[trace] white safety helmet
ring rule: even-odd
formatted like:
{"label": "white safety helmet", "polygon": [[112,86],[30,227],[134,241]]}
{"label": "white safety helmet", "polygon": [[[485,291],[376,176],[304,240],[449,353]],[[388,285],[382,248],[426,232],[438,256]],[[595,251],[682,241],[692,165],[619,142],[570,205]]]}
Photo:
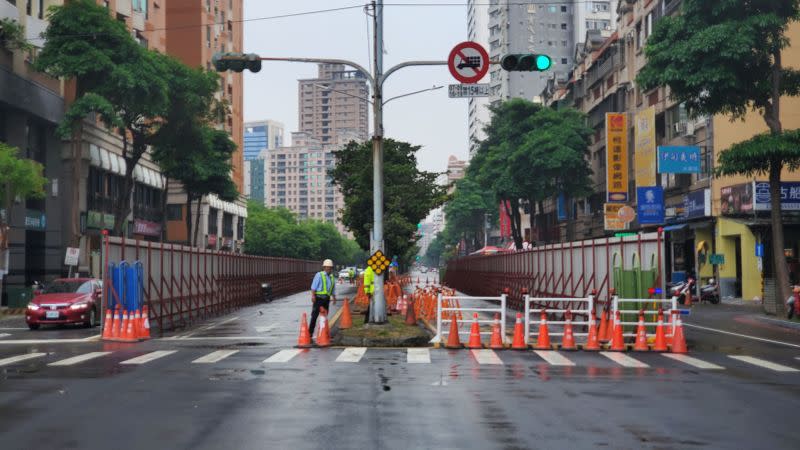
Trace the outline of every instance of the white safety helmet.
{"label": "white safety helmet", "polygon": [[322,265],[324,267],[333,267],[334,265],[332,260],[330,259],[325,259]]}

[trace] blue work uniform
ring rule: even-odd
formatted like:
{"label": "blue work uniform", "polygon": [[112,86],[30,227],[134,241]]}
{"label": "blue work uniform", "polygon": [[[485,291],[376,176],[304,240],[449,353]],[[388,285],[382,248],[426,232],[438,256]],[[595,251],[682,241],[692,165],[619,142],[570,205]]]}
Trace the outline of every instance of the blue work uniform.
{"label": "blue work uniform", "polygon": [[324,270],[315,274],[311,286],[311,290],[314,297],[309,329],[313,335],[317,320],[321,307],[329,312],[331,297],[335,295],[335,283],[332,275],[326,274]]}

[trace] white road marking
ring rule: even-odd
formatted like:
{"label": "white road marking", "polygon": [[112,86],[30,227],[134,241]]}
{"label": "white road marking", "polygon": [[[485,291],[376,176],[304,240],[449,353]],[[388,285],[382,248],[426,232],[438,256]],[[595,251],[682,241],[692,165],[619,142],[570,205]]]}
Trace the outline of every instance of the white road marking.
{"label": "white road marking", "polygon": [[179,338],[184,339],[195,335],[198,333],[204,332],[212,329],[216,327],[230,322],[238,319],[238,315],[225,320],[208,325],[200,328],[192,332],[179,336]]}
{"label": "white road marking", "polygon": [[175,349],[170,351],[156,351],[145,354],[138,357],[121,362],[120,364],[131,365],[139,365],[144,364],[163,357],[173,354],[177,352]]}
{"label": "white road marking", "polygon": [[426,364],[431,362],[430,356],[430,352],[428,348],[407,348],[407,363],[418,363]]}
{"label": "white road marking", "polygon": [[36,358],[42,357],[46,355],[46,353],[30,353],[22,355],[0,359],[0,366],[10,365],[14,363]]}
{"label": "white road marking", "polygon": [[5,338],[3,337],[11,336],[11,334],[7,333],[0,333],[0,338]]}
{"label": "white road marking", "polygon": [[239,352],[239,350],[220,350],[208,354],[202,357],[191,362],[193,363],[215,363],[220,361]]}
{"label": "white road marking", "polygon": [[556,351],[535,350],[535,353],[538,355],[551,365],[558,366],[575,366],[575,363]]}
{"label": "white road marking", "polygon": [[288,362],[297,355],[303,351],[303,349],[285,349],[287,350],[282,350],[263,361],[263,363],[284,363]]}
{"label": "white road marking", "polygon": [[156,339],[162,341],[182,341],[186,340],[193,341],[201,341],[205,340],[209,341],[218,340],[233,340],[250,341],[267,340],[271,337],[261,336],[210,336],[208,337],[174,337],[162,338]]}
{"label": "white road marking", "polygon": [[494,351],[490,349],[474,349],[470,351],[480,365],[503,365],[502,361]]}
{"label": "white road marking", "polygon": [[9,330],[13,331],[18,330],[29,330],[29,328],[25,327],[0,327],[0,330],[5,331],[9,331]]}
{"label": "white road marking", "polygon": [[648,368],[649,365],[633,358],[622,353],[612,352],[600,352],[600,354],[617,363],[624,367],[633,368]]}
{"label": "white road marking", "polygon": [[685,363],[697,368],[702,369],[708,369],[723,370],[724,367],[711,363],[702,360],[683,354],[676,354],[664,353],[663,356]]}
{"label": "white road marking", "polygon": [[99,340],[102,336],[102,334],[96,334],[98,335],[91,336],[83,339],[83,341],[92,341]]}
{"label": "white road marking", "polygon": [[43,344],[68,344],[81,343],[85,343],[88,341],[85,339],[26,339],[22,340],[0,340],[0,345],[20,345]]}
{"label": "white road marking", "polygon": [[800,372],[800,369],[790,367],[774,363],[761,359],[748,356],[734,355],[728,355],[730,358],[758,366],[775,371],[780,372]]}
{"label": "white road marking", "polygon": [[721,330],[687,323],[684,322],[683,325],[688,327],[730,335],[751,339],[759,341],[777,344],[796,348],[800,348],[800,345],[779,341],[748,335]]}
{"label": "white road marking", "polygon": [[367,348],[363,347],[348,347],[343,350],[339,355],[336,360],[336,362],[342,362],[355,363],[359,362],[366,352]]}
{"label": "white road marking", "polygon": [[259,333],[263,333],[271,331],[278,327],[278,324],[270,324],[272,325],[255,327],[255,331]]}
{"label": "white road marking", "polygon": [[111,352],[92,352],[65,359],[48,364],[50,366],[69,366],[77,364],[86,361],[104,356],[113,353]]}

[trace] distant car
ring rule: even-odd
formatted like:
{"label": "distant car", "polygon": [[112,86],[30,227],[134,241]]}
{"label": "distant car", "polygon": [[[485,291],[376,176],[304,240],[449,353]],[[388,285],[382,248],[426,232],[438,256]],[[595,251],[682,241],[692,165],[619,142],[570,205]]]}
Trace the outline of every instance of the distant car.
{"label": "distant car", "polygon": [[348,279],[350,275],[350,272],[351,268],[345,268],[340,271],[338,275],[338,278],[344,279]]}
{"label": "distant car", "polygon": [[30,330],[37,330],[41,325],[54,324],[70,324],[81,323],[88,327],[92,327],[98,324],[101,301],[102,283],[99,279],[87,278],[70,278],[68,279],[57,279],[38,292],[27,306],[26,315],[26,321]]}
{"label": "distant car", "polygon": [[420,269],[421,274],[422,273],[426,273],[428,272],[428,268],[424,266],[423,265]]}

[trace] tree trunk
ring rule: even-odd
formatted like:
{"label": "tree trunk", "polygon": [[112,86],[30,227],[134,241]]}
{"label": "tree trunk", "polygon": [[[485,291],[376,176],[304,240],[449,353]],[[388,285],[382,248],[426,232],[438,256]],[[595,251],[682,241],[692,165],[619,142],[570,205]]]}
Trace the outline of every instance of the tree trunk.
{"label": "tree trunk", "polygon": [[169,182],[169,178],[165,176],[165,183],[164,192],[162,198],[162,230],[160,242],[164,242],[166,240],[167,230],[167,206],[168,202]]}
{"label": "tree trunk", "polygon": [[132,154],[128,155],[128,145],[127,133],[123,130],[123,157],[126,162],[126,169],[121,196],[117,201],[115,208],[115,221],[113,233],[115,235],[124,237],[123,228],[125,221],[132,211],[131,202],[131,198],[135,184],[133,177],[134,170],[139,161],[146,150],[146,144],[142,143],[143,137],[134,134],[132,146],[133,150]]}
{"label": "tree trunk", "polygon": [[197,213],[195,219],[194,235],[193,240],[192,246],[197,246],[198,239],[198,235],[200,227],[201,207],[202,197],[198,195],[197,202],[197,207],[196,209]]}
{"label": "tree trunk", "polygon": [[512,237],[514,241],[515,247],[518,251],[522,249],[522,241],[520,229],[521,223],[521,217],[519,211],[519,200],[515,199],[512,199],[507,202],[502,202],[510,219],[511,225]]}
{"label": "tree trunk", "polygon": [[[80,226],[80,189],[82,177],[81,172],[82,159],[81,156],[81,140],[83,128],[82,121],[79,121],[73,133],[71,142],[72,148],[73,169],[72,178],[72,205],[70,217],[70,239],[69,243],[70,247],[77,248],[80,244],[81,233]],[[87,216],[88,214],[88,204],[87,206]]]}
{"label": "tree trunk", "polygon": [[186,211],[186,218],[185,218],[187,230],[186,241],[186,245],[191,245],[192,227],[191,207],[193,199],[187,190],[186,196],[187,194]]}

